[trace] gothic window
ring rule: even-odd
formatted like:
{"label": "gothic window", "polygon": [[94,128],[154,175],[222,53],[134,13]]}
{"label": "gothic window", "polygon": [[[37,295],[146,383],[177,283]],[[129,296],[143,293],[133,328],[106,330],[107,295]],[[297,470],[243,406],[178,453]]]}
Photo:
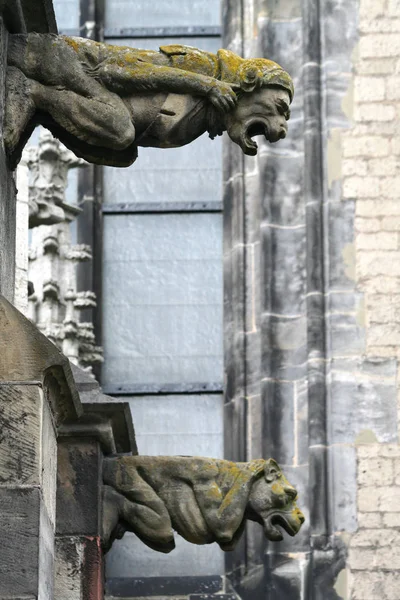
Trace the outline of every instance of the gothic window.
{"label": "gothic window", "polygon": [[[99,309],[94,319],[104,348],[101,382],[105,392],[131,405],[140,454],[187,454],[223,457],[222,240],[222,146],[220,138],[212,141],[205,135],[188,147],[165,150],[139,148],[139,159],[132,167],[124,169],[91,167],[80,174],[79,197],[84,213],[78,224],[78,239],[83,243],[93,243],[95,256],[93,272],[83,268],[82,277],[87,287],[91,280],[99,299]],[[75,0],[54,0],[60,32],[91,37],[115,44],[154,49],[166,44],[186,44],[214,52],[220,47],[220,1],[213,0],[80,0],[80,21],[76,23]],[[132,534],[113,546],[108,558],[107,578],[166,576],[208,576],[224,573],[224,560],[219,548],[193,546],[179,538],[176,550],[169,556],[161,556],[144,547]]]}

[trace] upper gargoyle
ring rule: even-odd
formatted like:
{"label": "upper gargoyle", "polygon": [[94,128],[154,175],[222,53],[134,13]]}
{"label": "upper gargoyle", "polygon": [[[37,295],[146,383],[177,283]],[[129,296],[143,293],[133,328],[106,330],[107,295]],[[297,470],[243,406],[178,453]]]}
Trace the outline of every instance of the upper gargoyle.
{"label": "upper gargoyle", "polygon": [[215,54],[180,45],[162,46],[159,52],[104,44],[81,38],[31,33],[9,35],[4,139],[11,166],[16,167],[24,145],[37,124],[44,125],[77,155],[90,162],[114,166],[128,166],[136,160],[138,146],[178,147],[189,143],[207,131],[212,138],[226,130],[233,141],[240,145],[245,154],[257,154],[257,144],[250,138],[262,134],[272,143],[286,136],[289,107],[293,97],[293,84],[291,78],[277,63],[264,59],[244,59],[227,50],[220,50]]}

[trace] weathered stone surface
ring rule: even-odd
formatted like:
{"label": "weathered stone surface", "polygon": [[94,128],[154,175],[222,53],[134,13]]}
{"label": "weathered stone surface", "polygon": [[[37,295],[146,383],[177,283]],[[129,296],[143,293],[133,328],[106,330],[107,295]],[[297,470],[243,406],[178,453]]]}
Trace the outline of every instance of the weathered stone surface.
{"label": "weathered stone surface", "polygon": [[40,597],[46,600],[52,600],[53,596],[53,534],[51,524],[49,519],[38,488],[27,487],[22,489],[0,488],[0,510],[2,517],[0,525],[1,537],[4,549],[0,565],[0,589],[2,594],[12,598],[29,596]]}
{"label": "weathered stone surface", "polygon": [[43,391],[37,386],[18,386],[0,385],[0,409],[2,428],[0,443],[0,482],[4,485],[40,485],[42,464],[41,463],[41,424],[43,416]]}
{"label": "weathered stone surface", "polygon": [[[346,4],[346,33],[340,25],[344,15],[340,2],[318,3],[308,0],[299,8],[297,2],[251,2],[223,3],[225,44],[248,55],[272,56],[293,74],[296,93],[292,106],[290,136],[276,147],[261,143],[257,159],[234,160],[231,148],[225,147],[226,209],[224,213],[225,254],[224,269],[225,295],[225,353],[228,366],[227,455],[240,451],[249,457],[260,455],[276,457],[299,489],[308,523],[294,540],[273,545],[253,541],[253,529],[249,529],[245,553],[231,561],[237,574],[245,564],[246,577],[231,577],[242,599],[336,598],[335,578],[344,564],[343,552],[336,561],[334,530],[355,530],[355,450],[346,446],[358,418],[340,425],[346,441],[338,436],[339,413],[348,414],[349,391],[336,384],[336,374],[328,368],[333,357],[351,364],[371,384],[370,422],[378,423],[380,408],[373,408],[372,397],[393,393],[392,382],[378,381],[377,373],[386,368],[362,363],[366,342],[362,295],[357,293],[354,236],[355,198],[341,199],[339,133],[350,126],[345,104],[352,68],[350,56],[357,40],[357,3]],[[243,410],[238,410],[240,399],[233,401],[236,390],[247,399]],[[328,446],[342,442],[341,446],[330,450]],[[229,434],[233,423],[236,438]],[[389,410],[394,428],[397,422]],[[328,141],[329,129],[336,128]]]}
{"label": "weathered stone surface", "polygon": [[[262,133],[272,143],[286,136],[289,105],[293,96],[293,84],[289,75],[275,63],[261,59],[245,61],[230,51],[221,50],[215,55],[186,46],[163,46],[158,53],[98,44],[87,39],[42,35],[18,35],[11,38],[8,50],[7,95],[5,126],[5,142],[12,166],[16,166],[27,137],[39,121],[56,134],[67,147],[91,162],[126,167],[137,159],[137,146],[176,147],[189,143],[207,130],[212,138],[226,130],[247,155],[256,155],[257,146],[250,137]],[[245,92],[237,98],[234,90]]]}
{"label": "weathered stone surface", "polygon": [[78,535],[82,534],[95,536],[100,534],[99,510],[102,492],[101,485],[102,478],[101,473],[101,461],[102,455],[98,442],[87,440],[73,442],[65,439],[58,444],[57,493],[57,535]]}
{"label": "weathered stone surface", "polygon": [[175,547],[173,529],[188,541],[197,544],[217,543],[225,551],[234,549],[244,529],[246,518],[258,522],[263,525],[265,535],[269,540],[278,541],[283,537],[276,525],[280,525],[291,535],[296,535],[305,519],[296,505],[297,492],[289,483],[274,460],[255,460],[249,463],[236,463],[215,459],[192,457],[151,457],[133,456],[105,459],[103,476],[104,480],[104,515],[103,536],[106,541],[121,537],[125,530],[133,531],[148,547],[161,552],[169,552]]}
{"label": "weathered stone surface", "polygon": [[0,12],[0,143],[0,178],[1,182],[0,191],[0,221],[3,225],[0,229],[0,293],[6,296],[9,301],[13,301],[14,295],[15,259],[15,239],[16,205],[15,196],[16,192],[14,180],[7,166],[5,150],[4,151],[3,132],[5,97],[6,59],[6,51],[8,35],[3,23],[2,16]]}
{"label": "weathered stone surface", "polygon": [[60,600],[103,600],[103,563],[100,539],[96,537],[78,536],[65,536],[56,538],[56,548],[55,599]]}
{"label": "weathered stone surface", "polygon": [[42,384],[46,398],[56,419],[59,423],[69,419],[75,419],[81,411],[80,403],[68,360],[62,354],[35,326],[4,298],[0,296],[0,337],[7,351],[0,354],[0,381],[6,382],[18,382]]}

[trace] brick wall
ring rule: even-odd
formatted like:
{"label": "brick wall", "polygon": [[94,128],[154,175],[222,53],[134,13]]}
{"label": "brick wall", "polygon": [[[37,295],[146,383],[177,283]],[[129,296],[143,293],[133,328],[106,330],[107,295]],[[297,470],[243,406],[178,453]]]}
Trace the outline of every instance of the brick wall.
{"label": "brick wall", "polygon": [[[400,0],[360,0],[360,43],[354,55],[353,126],[343,137],[342,154],[343,198],[355,198],[356,213],[355,224],[356,278],[358,289],[365,294],[366,357],[400,357],[400,101]],[[353,600],[400,600],[400,449],[399,445],[370,443],[358,446],[358,532],[351,537],[348,564],[351,574],[347,597]]]}

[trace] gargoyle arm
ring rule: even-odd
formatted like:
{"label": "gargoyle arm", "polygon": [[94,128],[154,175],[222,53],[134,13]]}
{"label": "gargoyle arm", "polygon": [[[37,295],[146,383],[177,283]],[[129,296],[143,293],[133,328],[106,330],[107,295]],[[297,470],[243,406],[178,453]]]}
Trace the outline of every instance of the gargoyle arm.
{"label": "gargoyle arm", "polygon": [[103,61],[94,74],[108,89],[122,96],[127,96],[136,92],[163,92],[185,94],[207,97],[218,108],[223,111],[227,111],[235,105],[237,96],[230,85],[208,76],[172,67],[156,65],[137,59],[133,64],[125,65],[113,58]]}

